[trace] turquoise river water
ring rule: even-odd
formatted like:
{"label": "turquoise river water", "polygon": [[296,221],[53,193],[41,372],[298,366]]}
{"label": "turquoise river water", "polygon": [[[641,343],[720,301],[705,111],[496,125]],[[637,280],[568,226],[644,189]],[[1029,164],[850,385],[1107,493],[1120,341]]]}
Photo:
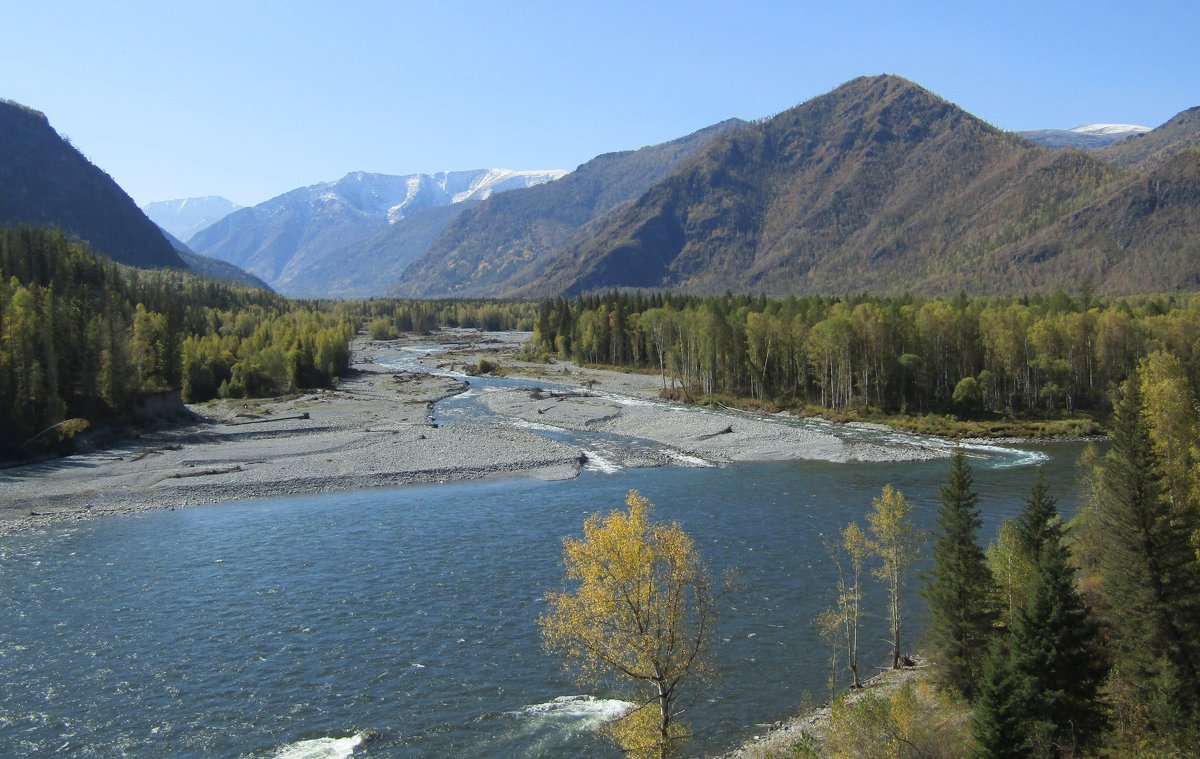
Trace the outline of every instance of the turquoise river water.
{"label": "turquoise river water", "polygon": [[[811,620],[830,603],[835,575],[822,543],[849,521],[861,518],[884,483],[893,483],[912,499],[920,527],[931,528],[945,460],[901,464],[751,463],[709,468],[618,469],[610,466],[561,483],[515,478],[263,500],[114,517],[0,539],[0,755],[106,757],[401,757],[620,756],[594,730],[622,709],[619,691],[583,691],[540,646],[535,620],[544,609],[544,592],[562,583],[561,544],[593,511],[617,508],[633,487],[657,504],[656,517],[682,523],[716,573],[736,567],[739,582],[722,607],[716,656],[720,679],[694,697],[684,718],[696,734],[688,752],[698,756],[730,748],[825,692],[826,655]],[[1042,448],[984,448],[971,452],[988,540],[1003,517],[1017,513],[1039,463],[1065,512],[1073,510],[1074,463],[1082,447],[1066,444]],[[882,620],[868,619],[863,658],[868,665],[882,664],[888,650]],[[483,411],[470,396],[439,405],[441,421]],[[916,590],[909,593],[910,631],[922,626]],[[875,611],[883,609],[879,591],[871,591]],[[364,729],[379,737],[359,745]]]}

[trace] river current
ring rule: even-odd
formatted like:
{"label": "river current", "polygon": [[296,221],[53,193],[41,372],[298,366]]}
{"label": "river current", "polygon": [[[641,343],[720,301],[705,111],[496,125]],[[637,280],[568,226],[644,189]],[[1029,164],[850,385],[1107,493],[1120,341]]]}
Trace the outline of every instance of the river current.
{"label": "river current", "polygon": [[[864,463],[774,462],[624,470],[597,456],[578,479],[556,482],[511,478],[241,502],[96,520],[0,538],[0,756],[399,757],[620,756],[594,729],[623,709],[620,690],[584,691],[540,645],[535,620],[545,609],[544,592],[562,584],[561,544],[592,512],[616,509],[634,487],[656,504],[656,518],[680,521],[717,574],[736,567],[738,583],[723,605],[715,654],[720,679],[695,693],[683,720],[693,729],[692,756],[725,750],[826,695],[827,655],[811,621],[833,599],[835,575],[823,544],[853,518],[861,520],[885,482],[895,484],[913,501],[918,525],[931,528],[947,462]],[[1064,513],[1072,513],[1077,444],[1039,448],[983,447],[970,451],[988,541],[1002,518],[1017,513],[1040,464]],[[867,619],[862,658],[867,670],[887,657],[884,621]],[[439,421],[486,412],[471,393],[438,404]],[[922,612],[914,578],[908,594],[909,630],[919,634]],[[870,589],[869,610],[883,614],[883,593]],[[514,380],[471,380],[475,393]],[[591,450],[598,440],[555,432]]]}

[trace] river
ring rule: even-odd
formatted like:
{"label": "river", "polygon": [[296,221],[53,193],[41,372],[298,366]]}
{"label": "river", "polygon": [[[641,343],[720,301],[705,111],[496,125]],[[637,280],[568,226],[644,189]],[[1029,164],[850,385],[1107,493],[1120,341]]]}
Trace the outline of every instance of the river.
{"label": "river", "polygon": [[[657,503],[656,518],[681,522],[717,574],[736,567],[738,583],[723,605],[715,653],[720,679],[696,694],[684,718],[695,734],[688,753],[700,755],[729,748],[825,694],[826,656],[811,619],[833,599],[834,574],[822,543],[852,519],[861,519],[886,482],[909,495],[920,527],[931,528],[947,463],[942,461],[889,463],[749,462],[721,467],[629,469],[595,464],[576,479],[556,482],[511,478],[241,502],[111,518],[13,535],[0,540],[0,754],[5,756],[366,757],[620,756],[593,729],[621,708],[618,690],[583,691],[540,646],[535,620],[544,609],[544,592],[562,583],[561,540],[579,533],[588,514],[620,507],[631,488]],[[971,451],[976,487],[982,499],[985,540],[992,537],[1001,519],[1019,511],[1039,462],[1064,512],[1073,511],[1074,463],[1083,447],[1065,444],[1041,448],[982,448]],[[884,622],[877,616],[868,621],[863,658],[868,668],[886,659]],[[469,393],[439,404],[440,421],[485,411]],[[920,630],[921,610],[914,583],[908,594],[912,631]],[[867,600],[876,616],[884,612],[882,593],[873,588]],[[471,381],[477,392],[514,381]],[[364,730],[378,738],[355,748]]]}

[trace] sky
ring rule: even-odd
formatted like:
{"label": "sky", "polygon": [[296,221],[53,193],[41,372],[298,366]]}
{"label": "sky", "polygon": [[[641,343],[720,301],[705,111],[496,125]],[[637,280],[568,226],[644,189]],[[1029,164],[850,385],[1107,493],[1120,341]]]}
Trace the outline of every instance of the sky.
{"label": "sky", "polygon": [[790,108],[858,76],[890,73],[906,77],[1002,129],[1022,130],[1117,122],[1156,126],[1200,101],[1200,0],[945,2],[818,2],[596,1],[343,1],[61,2],[54,0],[0,0],[5,39],[0,48],[0,96],[33,106],[139,203],[218,194],[245,206],[353,171],[399,174],[499,167],[518,169],[574,168],[596,155],[670,140],[731,117],[757,119]]}

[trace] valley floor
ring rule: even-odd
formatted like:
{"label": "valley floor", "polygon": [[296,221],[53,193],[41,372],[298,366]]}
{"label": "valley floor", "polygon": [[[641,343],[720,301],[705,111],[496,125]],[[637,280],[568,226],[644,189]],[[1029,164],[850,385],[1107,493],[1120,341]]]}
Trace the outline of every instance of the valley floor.
{"label": "valley floor", "polygon": [[[656,401],[661,381],[657,376],[557,365],[526,364],[515,359],[521,335],[495,336],[454,329],[427,339],[448,346],[445,352],[422,360],[431,373],[395,370],[378,362],[415,341],[355,343],[355,370],[333,390],[280,399],[216,402],[191,406],[196,422],[144,435],[103,450],[0,471],[0,534],[113,514],[287,495],[471,479],[511,474],[556,479],[575,477],[589,458],[621,466],[708,465],[740,460],[797,459],[884,461],[947,456],[948,449],[911,440],[879,441],[832,434],[828,425],[739,413],[688,409]],[[489,388],[479,402],[492,413],[441,424],[433,423],[433,403],[476,387],[444,373],[476,366],[482,357],[501,364],[503,368],[558,389]],[[588,433],[587,448],[539,434],[540,428]]]}

